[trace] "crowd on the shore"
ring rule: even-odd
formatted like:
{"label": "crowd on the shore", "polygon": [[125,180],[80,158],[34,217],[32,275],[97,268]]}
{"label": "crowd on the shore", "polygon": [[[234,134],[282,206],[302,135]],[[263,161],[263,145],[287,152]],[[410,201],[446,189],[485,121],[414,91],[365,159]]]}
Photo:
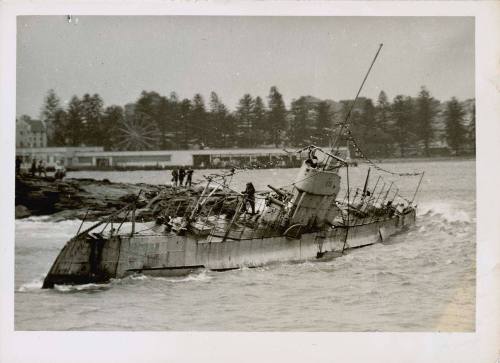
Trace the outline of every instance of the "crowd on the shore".
{"label": "crowd on the shore", "polygon": [[[28,170],[28,174],[32,177],[39,176],[37,177],[42,177],[42,175],[47,178],[47,168],[46,163],[42,160],[38,160],[34,157],[31,162],[30,168]],[[53,175],[55,179],[62,179],[66,176],[66,171],[64,166],[61,161],[58,160],[54,168],[54,175]],[[20,176],[24,174],[23,173],[21,168],[22,164],[22,160],[18,155],[15,160],[15,166],[16,176]]]}
{"label": "crowd on the shore", "polygon": [[[21,157],[17,156],[15,160],[15,166],[16,176],[47,177],[47,168],[46,163],[42,160],[32,159],[30,166],[26,174],[26,169],[22,170],[23,161]],[[182,167],[174,167],[171,172],[172,176],[172,186],[180,186],[191,187],[194,170],[190,166],[186,168]],[[55,171],[53,175],[55,179],[63,179],[66,174],[66,170],[62,162],[58,160],[54,168]]]}
{"label": "crowd on the shore", "polygon": [[[171,181],[173,186],[186,186],[191,187],[192,183],[192,178],[194,171],[190,166],[186,169],[183,167],[178,168],[176,167],[171,171],[172,177]],[[185,183],[184,181],[185,178]]]}

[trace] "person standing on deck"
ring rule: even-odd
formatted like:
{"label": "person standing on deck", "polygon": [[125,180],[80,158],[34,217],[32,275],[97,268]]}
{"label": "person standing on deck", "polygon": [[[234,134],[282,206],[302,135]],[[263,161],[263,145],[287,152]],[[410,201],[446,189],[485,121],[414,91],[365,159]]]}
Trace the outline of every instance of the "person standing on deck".
{"label": "person standing on deck", "polygon": [[192,183],[192,177],[194,170],[190,167],[189,166],[186,172],[186,181],[185,185],[191,187]]}
{"label": "person standing on deck", "polygon": [[177,169],[176,167],[172,170],[171,174],[172,172],[172,181],[173,186],[177,186],[179,174]]}
{"label": "person standing on deck", "polygon": [[183,186],[184,176],[185,178],[186,172],[185,170],[182,166],[179,171],[179,186]]}
{"label": "person standing on deck", "polygon": [[248,204],[246,203],[250,204],[252,216],[253,215],[255,214],[255,189],[252,183],[250,182],[249,181],[246,185],[246,188],[244,192],[246,201],[245,202],[245,206]]}

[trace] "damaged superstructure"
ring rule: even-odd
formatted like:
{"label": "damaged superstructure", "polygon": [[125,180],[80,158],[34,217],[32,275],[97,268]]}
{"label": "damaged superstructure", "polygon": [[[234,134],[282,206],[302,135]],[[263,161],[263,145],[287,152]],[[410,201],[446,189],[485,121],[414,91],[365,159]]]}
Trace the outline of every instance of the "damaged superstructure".
{"label": "damaged superstructure", "polygon": [[[57,284],[73,284],[105,281],[135,273],[162,275],[185,273],[198,268],[222,271],[244,267],[256,267],[275,262],[325,259],[341,255],[346,250],[380,242],[414,224],[416,217],[416,207],[413,202],[424,173],[399,174],[421,177],[413,198],[409,200],[391,191],[393,183],[385,190],[385,184],[377,191],[378,179],[374,188],[368,189],[369,171],[363,188],[352,190],[349,179],[349,164],[334,151],[343,140],[350,143],[358,154],[378,170],[388,172],[364,157],[352,136],[348,126],[349,117],[370,70],[382,46],[380,45],[353,103],[329,152],[312,145],[296,152],[308,152],[308,158],[302,165],[294,181],[281,188],[269,186],[269,191],[255,193],[251,190],[244,193],[232,189],[228,181],[233,173],[208,176],[203,192],[195,195],[159,195],[150,200],[148,206],[156,217],[156,223],[140,231],[136,230],[136,203],[91,226],[67,242],[54,263],[44,281],[43,288],[49,288]],[[339,170],[345,168],[346,172],[345,186],[342,190]],[[127,220],[131,230],[122,229]]]}
{"label": "damaged superstructure", "polygon": [[[144,231],[136,231],[135,210],[134,202],[119,213],[124,219],[117,225],[117,213],[81,232],[68,242],[57,258],[45,279],[43,287],[47,288],[57,284],[72,284],[107,281],[111,278],[119,278],[135,273],[166,275],[185,273],[197,268],[221,270],[261,266],[272,262],[322,259],[340,255],[347,249],[360,247],[383,241],[391,235],[415,223],[416,208],[409,202],[396,208],[392,203],[380,198],[380,190],[377,200],[366,191],[349,197],[349,186],[343,198],[338,198],[341,180],[338,170],[348,166],[342,159],[311,145],[309,151],[320,152],[326,155],[326,161],[318,166],[305,162],[298,173],[295,181],[285,188],[270,187],[270,191],[255,194],[255,214],[251,213],[248,206],[251,197],[230,188],[224,175],[220,177],[208,177],[203,192],[195,197],[185,197],[162,199],[161,194],[151,200],[149,207],[155,210],[157,221]],[[130,221],[130,230],[125,232],[122,228],[125,221]]]}

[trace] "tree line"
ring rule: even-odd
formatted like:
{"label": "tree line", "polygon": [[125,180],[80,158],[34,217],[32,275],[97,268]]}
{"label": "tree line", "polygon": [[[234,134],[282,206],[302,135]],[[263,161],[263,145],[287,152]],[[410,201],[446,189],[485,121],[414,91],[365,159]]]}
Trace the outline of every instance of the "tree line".
{"label": "tree line", "polygon": [[[353,100],[331,101],[305,96],[293,100],[288,110],[279,90],[274,85],[265,100],[259,96],[243,95],[234,111],[229,110],[216,93],[211,93],[207,104],[201,94],[195,94],[192,99],[180,99],[175,92],[165,96],[153,91],[143,91],[135,102],[123,106],[113,105],[105,107],[102,96],[86,94],[81,97],[73,96],[65,108],[53,90],[49,90],[42,107],[41,118],[47,125],[48,146],[102,146],[107,150],[157,150],[207,148],[243,148],[292,146],[300,147],[310,144],[328,146],[350,113],[348,128],[365,154],[374,157],[401,157],[419,155],[429,156],[440,148],[455,154],[472,153],[475,146],[475,100],[460,101],[455,98],[442,102],[433,98],[428,90],[423,86],[417,97],[398,95],[390,102],[385,92],[381,91],[376,101],[366,98],[359,98],[353,108]],[[340,143],[348,145],[347,140],[340,138]]]}

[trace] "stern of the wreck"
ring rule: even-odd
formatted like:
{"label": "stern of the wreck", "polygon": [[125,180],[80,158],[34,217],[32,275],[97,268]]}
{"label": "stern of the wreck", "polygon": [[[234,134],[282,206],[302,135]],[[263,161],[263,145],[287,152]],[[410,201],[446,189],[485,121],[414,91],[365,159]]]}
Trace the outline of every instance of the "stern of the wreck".
{"label": "stern of the wreck", "polygon": [[83,233],[68,241],[59,254],[44,280],[42,288],[53,288],[55,284],[75,284],[98,283],[106,282],[111,278],[115,277],[119,258],[121,240],[119,236],[107,237],[99,234]]}

